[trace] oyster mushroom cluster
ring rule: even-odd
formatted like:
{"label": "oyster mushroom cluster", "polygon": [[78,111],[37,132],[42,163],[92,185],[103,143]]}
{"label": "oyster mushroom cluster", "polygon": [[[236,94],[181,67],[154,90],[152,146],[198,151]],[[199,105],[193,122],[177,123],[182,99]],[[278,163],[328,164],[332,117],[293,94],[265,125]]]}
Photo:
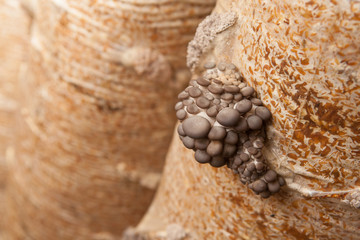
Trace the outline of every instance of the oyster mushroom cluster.
{"label": "oyster mushroom cluster", "polygon": [[271,117],[270,111],[264,106],[253,88],[246,84],[234,64],[219,63],[216,67],[215,63],[209,62],[204,65],[205,70],[202,76],[192,80],[187,88],[178,95],[179,102],[175,105],[176,115],[181,122],[177,130],[181,140],[187,149],[195,150],[195,159],[200,163],[208,163],[214,167],[221,167],[226,165],[239,175],[241,183],[246,184],[257,194],[265,198],[279,191],[281,186],[285,184],[284,179],[268,167],[265,159],[262,154],[265,138],[265,124]]}

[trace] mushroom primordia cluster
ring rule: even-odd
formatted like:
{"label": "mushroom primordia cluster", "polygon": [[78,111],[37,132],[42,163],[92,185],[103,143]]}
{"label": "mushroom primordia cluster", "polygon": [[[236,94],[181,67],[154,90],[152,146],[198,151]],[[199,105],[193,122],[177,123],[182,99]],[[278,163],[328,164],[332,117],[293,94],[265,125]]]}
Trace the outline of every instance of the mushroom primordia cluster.
{"label": "mushroom primordia cluster", "polygon": [[348,194],[347,195],[345,199],[345,202],[349,203],[349,204],[355,208],[360,209],[360,189],[357,189]]}
{"label": "mushroom primordia cluster", "polygon": [[195,159],[200,163],[208,163],[214,167],[220,167],[226,165],[239,175],[242,183],[247,185],[256,193],[265,198],[279,191],[281,186],[285,184],[284,179],[268,167],[262,154],[265,138],[264,124],[271,118],[271,113],[262,103],[254,89],[246,84],[234,64],[219,63],[218,65],[210,62],[204,65],[205,70],[202,76],[190,81],[190,85],[178,95],[179,102],[175,105],[176,115],[181,122],[177,130],[181,140],[186,147],[195,151]]}

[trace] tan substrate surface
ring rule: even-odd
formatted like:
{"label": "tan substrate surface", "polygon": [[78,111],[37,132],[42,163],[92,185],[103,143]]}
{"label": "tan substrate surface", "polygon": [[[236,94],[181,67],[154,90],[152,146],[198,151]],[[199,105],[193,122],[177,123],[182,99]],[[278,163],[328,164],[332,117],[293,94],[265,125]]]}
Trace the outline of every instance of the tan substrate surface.
{"label": "tan substrate surface", "polygon": [[[238,18],[236,23],[215,37],[211,45],[200,58],[200,64],[210,61],[235,63],[247,82],[256,89],[264,103],[273,112],[273,120],[267,129],[268,141],[264,154],[268,159],[270,166],[286,178],[287,184],[280,193],[264,201],[242,185],[233,173],[225,167],[217,169],[195,163],[192,151],[185,149],[175,134],[168,156],[165,170],[159,191],[149,211],[137,229],[156,237],[168,234],[166,225],[177,224],[193,239],[359,239],[360,211],[341,201],[349,193],[359,188],[360,153],[359,148],[359,112],[360,94],[359,89],[360,4],[356,1],[275,1],[219,0],[215,12],[225,14],[236,13]],[[221,14],[214,16],[215,20],[221,21]],[[211,28],[203,30],[211,33]]]}
{"label": "tan substrate surface", "polygon": [[359,211],[344,203],[327,199],[314,200],[305,198],[298,193],[285,187],[278,193],[268,199],[262,199],[240,183],[237,175],[232,173],[230,169],[224,167],[217,169],[207,165],[200,165],[194,160],[193,152],[184,148],[177,135],[175,135],[168,155],[167,162],[163,176],[162,183],[152,205],[140,224],[137,228],[138,232],[146,233],[150,239],[159,239],[163,236],[172,235],[168,227],[175,224],[186,233],[189,239],[334,239],[358,239],[358,231],[360,224]]}
{"label": "tan substrate surface", "polygon": [[18,95],[18,89],[17,89],[19,74],[21,67],[25,60],[25,54],[28,41],[29,27],[30,19],[26,11],[22,9],[18,1],[10,0],[1,0],[0,3],[0,64],[0,217],[0,239],[2,239],[5,221],[4,213],[5,209],[5,197],[6,179],[8,174],[6,161],[11,161],[14,156],[14,130],[16,127],[16,112],[18,109],[17,99]]}
{"label": "tan substrate surface", "polygon": [[218,61],[231,61],[237,66],[247,82],[256,89],[264,103],[273,113],[273,120],[267,132],[270,139],[267,156],[273,167],[285,177],[290,187],[308,196],[320,196],[347,193],[353,189],[360,187],[360,153],[359,149],[360,137],[360,113],[359,109],[360,99],[359,81],[360,75],[360,3],[356,1],[304,1],[274,1],[264,4],[257,1],[219,1],[215,12],[220,13],[230,11],[238,13],[238,20],[228,31],[218,35],[213,43],[214,49],[206,58]]}
{"label": "tan substrate surface", "polygon": [[177,92],[189,75],[185,67],[186,44],[192,37],[198,23],[213,7],[213,1],[165,1],[161,4],[151,1],[57,1],[39,0],[33,6],[35,18],[31,38],[31,55],[25,80],[21,86],[23,95],[21,116],[22,120],[18,127],[17,158],[10,167],[12,175],[9,181],[9,197],[8,226],[10,239],[23,239],[27,237],[38,240],[61,239],[97,239],[104,235],[111,237],[118,237],[124,228],[138,222],[150,203],[158,181],[175,122],[173,104]]}

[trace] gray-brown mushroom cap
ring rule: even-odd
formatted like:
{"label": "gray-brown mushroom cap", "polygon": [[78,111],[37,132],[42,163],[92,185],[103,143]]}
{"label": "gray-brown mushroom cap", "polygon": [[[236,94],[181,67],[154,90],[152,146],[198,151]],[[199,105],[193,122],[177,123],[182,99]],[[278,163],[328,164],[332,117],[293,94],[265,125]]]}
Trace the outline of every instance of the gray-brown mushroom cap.
{"label": "gray-brown mushroom cap", "polygon": [[227,127],[231,127],[236,126],[239,121],[240,117],[240,116],[239,112],[234,109],[228,108],[223,108],[218,114],[216,118],[217,121],[222,125]]}
{"label": "gray-brown mushroom cap", "polygon": [[202,117],[198,116],[192,116],[192,117],[185,119],[183,123],[182,122],[183,129],[187,136],[191,137],[192,138],[197,139],[206,137],[210,130],[211,126],[208,120]]}
{"label": "gray-brown mushroom cap", "polygon": [[262,125],[262,119],[256,115],[252,115],[248,117],[247,121],[249,128],[253,130],[257,130],[261,129]]}

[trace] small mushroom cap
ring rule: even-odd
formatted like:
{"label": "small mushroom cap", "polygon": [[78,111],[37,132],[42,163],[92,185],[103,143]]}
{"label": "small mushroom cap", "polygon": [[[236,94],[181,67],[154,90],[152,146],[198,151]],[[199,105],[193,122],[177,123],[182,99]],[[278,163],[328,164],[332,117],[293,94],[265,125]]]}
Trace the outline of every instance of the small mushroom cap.
{"label": "small mushroom cap", "polygon": [[240,155],[240,159],[244,162],[248,161],[250,159],[249,155],[245,153],[241,153]]}
{"label": "small mushroom cap", "polygon": [[227,108],[229,104],[226,102],[222,102],[221,101],[220,106],[222,106],[221,111],[223,108]]}
{"label": "small mushroom cap", "polygon": [[251,101],[254,105],[259,106],[263,105],[262,104],[262,101],[260,99],[256,98],[252,98]]}
{"label": "small mushroom cap", "polygon": [[272,194],[268,191],[263,191],[265,192],[261,192],[259,195],[263,198],[265,198],[265,199],[270,197],[271,195]]}
{"label": "small mushroom cap", "polygon": [[261,129],[262,125],[262,119],[256,115],[252,115],[247,118],[247,121],[249,128],[253,130],[257,130]]}
{"label": "small mushroom cap", "polygon": [[247,169],[245,169],[242,174],[242,175],[246,177],[250,177],[252,174],[252,172]]}
{"label": "small mushroom cap", "polygon": [[277,173],[273,170],[268,170],[264,176],[264,179],[268,182],[272,182],[276,180],[277,178]]}
{"label": "small mushroom cap", "polygon": [[222,155],[225,157],[231,157],[236,153],[237,147],[235,145],[229,144],[225,144],[224,147]]}
{"label": "small mushroom cap", "polygon": [[178,94],[178,99],[183,100],[183,99],[187,99],[189,96],[190,95],[186,92],[184,91]]}
{"label": "small mushroom cap", "polygon": [[213,102],[213,104],[218,105],[222,102],[218,99],[214,99]]}
{"label": "small mushroom cap", "polygon": [[239,101],[236,106],[236,109],[241,113],[245,113],[251,110],[252,106],[252,105],[251,101],[247,99],[242,99],[244,100]]}
{"label": "small mushroom cap", "polygon": [[221,62],[221,63],[218,64],[218,68],[220,71],[224,71],[226,68],[226,63]]}
{"label": "small mushroom cap", "polygon": [[275,193],[279,191],[280,189],[280,185],[278,181],[273,181],[275,182],[271,182],[267,184],[268,186],[268,188],[271,193]]}
{"label": "small mushroom cap", "polygon": [[239,167],[242,163],[242,161],[239,156],[236,156],[234,159],[233,163],[234,167],[235,168]]}
{"label": "small mushroom cap", "polygon": [[196,81],[199,85],[203,86],[207,87],[206,86],[210,85],[210,81],[207,80],[202,77],[198,77],[200,78],[196,79]]}
{"label": "small mushroom cap", "polygon": [[240,88],[234,85],[228,85],[224,86],[225,91],[231,93],[238,93],[240,92]]}
{"label": "small mushroom cap", "polygon": [[211,126],[207,119],[204,118],[199,116],[192,116],[192,117],[185,119],[182,124],[183,125],[183,129],[187,136],[188,136],[195,139],[204,138],[207,136],[210,130]]}
{"label": "small mushroom cap", "polygon": [[206,93],[205,96],[207,99],[211,101],[215,99],[214,98],[213,94],[209,93]]}
{"label": "small mushroom cap", "polygon": [[251,188],[256,192],[259,193],[265,191],[267,188],[267,184],[262,180],[260,179],[256,181],[251,184]]}
{"label": "small mushroom cap", "polygon": [[251,141],[247,141],[242,145],[246,148],[252,147],[252,145]]}
{"label": "small mushroom cap", "polygon": [[226,159],[222,157],[218,156],[217,157],[213,157],[211,161],[210,160],[210,165],[214,167],[221,167],[225,165],[226,163]]}
{"label": "small mushroom cap", "polygon": [[216,84],[212,84],[208,86],[208,90],[212,93],[216,94],[220,94],[223,93],[224,90],[220,85]]}
{"label": "small mushroom cap", "polygon": [[189,149],[193,149],[195,145],[195,143],[194,139],[191,138],[187,136],[185,137],[184,138],[183,136],[182,141],[185,147]]}
{"label": "small mushroom cap", "polygon": [[258,116],[263,120],[266,121],[270,119],[271,118],[271,114],[269,110],[266,107],[260,106],[256,108],[255,113]]}
{"label": "small mushroom cap", "polygon": [[261,158],[262,156],[262,152],[260,151],[253,156],[256,158]]}
{"label": "small mushroom cap", "polygon": [[192,86],[197,86],[196,81],[197,80],[194,79],[190,80],[189,85],[190,86],[186,88],[185,91],[189,91],[187,90]]}
{"label": "small mushroom cap", "polygon": [[248,171],[253,172],[256,168],[254,163],[252,161],[251,163],[247,165],[247,169]]}
{"label": "small mushroom cap", "polygon": [[264,145],[263,141],[259,140],[255,140],[257,141],[254,141],[253,145],[255,145],[253,146],[259,149],[263,148],[264,146]]}
{"label": "small mushroom cap", "polygon": [[195,102],[191,99],[185,99],[184,101],[183,99],[183,104],[186,106],[188,106],[194,103]]}
{"label": "small mushroom cap", "polygon": [[221,95],[221,99],[228,101],[232,100],[234,96],[232,95],[234,94],[228,93],[224,93]]}
{"label": "small mushroom cap", "polygon": [[278,179],[280,186],[286,185],[284,184],[286,183],[283,177],[279,176]]}
{"label": "small mushroom cap", "polygon": [[214,106],[210,107],[210,108],[206,110],[206,112],[209,117],[214,117],[218,114],[217,107],[215,106]]}
{"label": "small mushroom cap", "polygon": [[181,109],[176,112],[176,117],[180,120],[182,120],[186,118],[187,114],[185,110]]}
{"label": "small mushroom cap", "polygon": [[209,100],[205,97],[202,96],[200,97],[196,100],[196,105],[201,108],[207,108],[210,104],[211,103],[210,100]]}
{"label": "small mushroom cap", "polygon": [[253,155],[259,152],[258,151],[257,149],[253,147],[250,147],[247,149],[249,153]]}
{"label": "small mushroom cap", "polygon": [[258,179],[259,177],[258,173],[255,171],[253,171],[251,176],[250,179],[252,181],[254,181]]}
{"label": "small mushroom cap", "polygon": [[236,127],[235,128],[236,131],[240,132],[244,132],[248,130],[248,124],[246,119],[242,117],[241,117]]}
{"label": "small mushroom cap", "polygon": [[234,145],[238,143],[238,134],[233,131],[228,131],[225,139],[225,143],[232,144]]}
{"label": "small mushroom cap", "polygon": [[244,143],[249,139],[247,134],[245,133],[241,133],[243,132],[239,133],[239,139],[241,143]]}
{"label": "small mushroom cap", "polygon": [[195,142],[195,148],[198,149],[202,150],[206,150],[206,149],[210,142],[210,140],[206,138],[202,138],[204,139],[196,139]]}
{"label": "small mushroom cap", "polygon": [[236,94],[234,96],[234,100],[236,101],[240,101],[243,97],[241,93]]}
{"label": "small mushroom cap", "polygon": [[197,87],[191,87],[189,90],[189,94],[190,96],[196,98],[194,97],[199,97],[202,93],[202,91]]}
{"label": "small mushroom cap", "polygon": [[221,141],[211,141],[207,148],[207,153],[211,156],[215,156],[221,154],[223,149],[223,145]]}
{"label": "small mushroom cap", "polygon": [[240,91],[244,97],[246,97],[251,96],[254,92],[254,88],[248,86],[243,88],[240,90]]}
{"label": "small mushroom cap", "polygon": [[206,152],[207,151],[200,150],[196,150],[195,155],[195,159],[200,163],[206,163],[210,162],[211,158]]}
{"label": "small mushroom cap", "polygon": [[224,108],[224,109],[220,111],[216,117],[216,120],[222,125],[226,127],[231,127],[236,126],[240,118],[240,116],[239,112],[234,109],[228,108]]}
{"label": "small mushroom cap", "polygon": [[260,162],[258,162],[255,164],[256,168],[257,171],[261,171],[264,170],[265,166],[266,167],[264,163]]}
{"label": "small mushroom cap", "polygon": [[200,109],[194,104],[190,104],[192,105],[187,106],[187,108],[186,108],[189,113],[192,114],[196,114],[200,112]]}
{"label": "small mushroom cap", "polygon": [[243,173],[246,167],[246,164],[243,164],[238,167],[238,171],[241,173]]}
{"label": "small mushroom cap", "polygon": [[177,111],[185,106],[183,104],[182,102],[177,102],[179,103],[176,103],[175,107],[175,111]]}
{"label": "small mushroom cap", "polygon": [[220,140],[224,139],[225,135],[226,137],[226,132],[225,128],[218,126],[213,126],[208,135],[208,138],[212,140]]}
{"label": "small mushroom cap", "polygon": [[185,136],[186,135],[182,127],[182,124],[179,124],[177,130],[178,134],[181,136]]}

